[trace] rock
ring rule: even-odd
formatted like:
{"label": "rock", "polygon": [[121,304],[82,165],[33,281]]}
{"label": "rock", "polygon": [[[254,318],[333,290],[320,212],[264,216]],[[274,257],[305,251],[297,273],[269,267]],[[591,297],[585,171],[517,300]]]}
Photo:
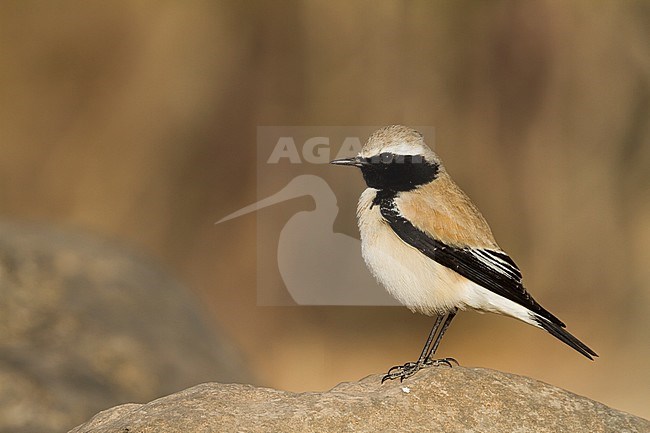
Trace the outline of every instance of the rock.
{"label": "rock", "polygon": [[208,432],[385,432],[528,432],[617,433],[650,432],[650,422],[547,384],[528,378],[486,369],[455,367],[437,367],[423,370],[402,383],[396,381],[380,384],[381,375],[374,375],[354,383],[343,383],[329,391],[299,394],[245,385],[206,383],[148,403],[123,405],[100,413],[86,423],[74,429],[69,433]]}
{"label": "rock", "polygon": [[60,432],[71,428],[104,408],[131,401],[147,401],[209,380],[242,381],[249,379],[237,353],[204,317],[199,303],[184,286],[178,283],[154,263],[104,239],[70,230],[59,230],[47,227],[0,222],[0,432]]}

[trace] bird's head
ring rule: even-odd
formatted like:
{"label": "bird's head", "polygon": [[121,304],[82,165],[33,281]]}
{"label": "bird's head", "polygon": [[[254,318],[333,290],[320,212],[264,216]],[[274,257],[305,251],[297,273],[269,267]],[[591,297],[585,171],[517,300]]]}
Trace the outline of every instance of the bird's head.
{"label": "bird's head", "polygon": [[425,143],[422,134],[411,128],[399,125],[395,125],[382,128],[374,132],[369,138],[358,155],[352,158],[335,160],[330,163],[337,165],[355,166],[360,168],[368,186],[379,190],[402,191],[409,191],[425,184],[432,182],[443,168],[438,157]]}

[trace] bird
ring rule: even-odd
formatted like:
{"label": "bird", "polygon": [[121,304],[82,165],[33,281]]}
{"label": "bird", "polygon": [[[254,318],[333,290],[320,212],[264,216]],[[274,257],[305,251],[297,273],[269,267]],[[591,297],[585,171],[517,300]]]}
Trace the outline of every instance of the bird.
{"label": "bird", "polygon": [[546,331],[590,360],[599,355],[566,330],[563,322],[539,304],[523,286],[521,270],[505,251],[499,247],[486,220],[469,198],[452,179],[437,154],[432,151],[418,131],[402,125],[392,125],[374,131],[356,157],[333,160],[332,164],[359,168],[367,186],[358,200],[357,217],[364,261],[371,272],[393,297],[414,312],[437,317],[417,361],[392,367],[381,380],[407,379],[425,366],[458,364],[454,358],[432,359],[444,334],[459,310],[472,310],[509,316]]}

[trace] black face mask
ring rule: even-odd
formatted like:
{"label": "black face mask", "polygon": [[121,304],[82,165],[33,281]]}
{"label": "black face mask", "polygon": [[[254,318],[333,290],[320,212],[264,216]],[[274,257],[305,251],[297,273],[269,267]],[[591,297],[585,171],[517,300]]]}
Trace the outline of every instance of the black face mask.
{"label": "black face mask", "polygon": [[400,191],[409,191],[419,186],[430,182],[436,178],[439,171],[439,164],[427,161],[422,155],[401,155],[390,153],[382,153],[376,156],[362,160],[361,170],[365,181],[368,186],[379,190]]}

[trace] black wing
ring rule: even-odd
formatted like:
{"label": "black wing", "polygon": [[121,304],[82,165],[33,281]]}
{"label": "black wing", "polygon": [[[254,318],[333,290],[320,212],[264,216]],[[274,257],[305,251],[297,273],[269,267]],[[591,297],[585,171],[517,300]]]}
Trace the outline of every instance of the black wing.
{"label": "black wing", "polygon": [[473,249],[450,246],[428,235],[411,224],[408,220],[401,216],[392,197],[377,197],[375,204],[379,204],[382,215],[397,235],[405,242],[415,248],[434,261],[454,271],[473,282],[536,313],[554,324],[564,328],[564,323],[537,303],[524,288],[520,270],[508,255],[500,251],[485,249]]}

